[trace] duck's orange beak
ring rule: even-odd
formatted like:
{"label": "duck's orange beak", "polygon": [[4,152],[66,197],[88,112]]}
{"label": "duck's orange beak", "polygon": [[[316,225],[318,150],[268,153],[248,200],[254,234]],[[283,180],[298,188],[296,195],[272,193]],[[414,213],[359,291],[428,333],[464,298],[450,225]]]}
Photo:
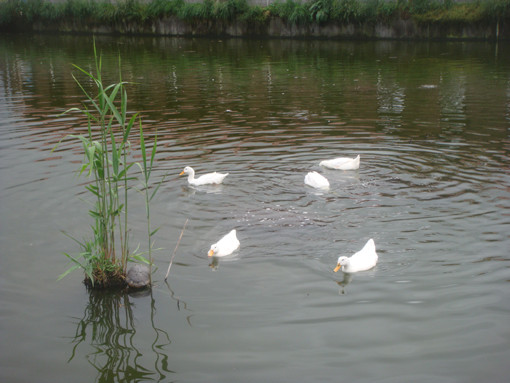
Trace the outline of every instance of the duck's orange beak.
{"label": "duck's orange beak", "polygon": [[180,171],[182,172],[178,175],[182,175],[186,173],[184,171]]}
{"label": "duck's orange beak", "polygon": [[341,264],[337,264],[336,268],[335,266],[334,272],[336,272],[342,267]]}
{"label": "duck's orange beak", "polygon": [[208,257],[212,257],[214,255],[214,251],[211,249],[210,251],[209,249],[208,256]]}

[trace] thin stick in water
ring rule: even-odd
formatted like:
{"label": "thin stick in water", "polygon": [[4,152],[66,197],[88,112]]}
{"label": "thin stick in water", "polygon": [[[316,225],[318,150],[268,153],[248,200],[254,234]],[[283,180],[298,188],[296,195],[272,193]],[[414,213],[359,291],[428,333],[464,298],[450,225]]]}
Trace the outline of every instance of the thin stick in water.
{"label": "thin stick in water", "polygon": [[183,227],[179,238],[173,253],[166,275],[164,279],[166,281],[169,275],[170,271],[174,258],[176,254],[177,249],[181,240],[185,229],[189,219],[186,219],[185,223]]}

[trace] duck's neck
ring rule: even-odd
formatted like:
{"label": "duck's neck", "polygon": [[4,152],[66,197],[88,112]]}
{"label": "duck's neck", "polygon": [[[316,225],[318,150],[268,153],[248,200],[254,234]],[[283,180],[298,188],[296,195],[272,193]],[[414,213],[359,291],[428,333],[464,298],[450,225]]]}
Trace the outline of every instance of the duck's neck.
{"label": "duck's neck", "polygon": [[193,169],[191,169],[188,174],[188,182],[194,181],[195,177],[195,173]]}

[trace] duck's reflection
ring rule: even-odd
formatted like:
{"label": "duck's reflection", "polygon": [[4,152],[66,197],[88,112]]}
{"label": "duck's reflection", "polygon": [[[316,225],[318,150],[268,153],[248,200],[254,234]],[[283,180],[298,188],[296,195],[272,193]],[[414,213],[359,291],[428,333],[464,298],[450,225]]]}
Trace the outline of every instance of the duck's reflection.
{"label": "duck's reflection", "polygon": [[213,270],[217,270],[217,269],[219,265],[219,258],[214,256],[210,258],[211,260],[209,267]]}
{"label": "duck's reflection", "polygon": [[189,197],[194,196],[197,192],[199,193],[214,194],[222,194],[223,190],[223,185],[205,185],[197,186],[191,185],[182,186],[182,188],[181,189],[185,195]]}
{"label": "duck's reflection", "polygon": [[[169,336],[165,331],[157,327],[155,322],[156,314],[156,307],[151,290],[146,290],[131,295],[126,292],[106,292],[90,291],[89,301],[85,309],[83,317],[79,321],[72,342],[74,344],[69,362],[73,360],[77,354],[78,346],[92,349],[84,356],[97,372],[96,382],[112,382],[167,381],[169,374],[173,373],[168,367],[168,357],[164,352],[165,347],[171,343]],[[150,322],[153,332],[140,331],[144,334],[152,333],[151,339],[142,339],[136,336],[136,324],[140,325],[141,321],[135,321],[133,314],[133,300],[140,300],[142,305],[150,299]],[[152,350],[148,355],[140,350],[148,350],[148,344]]]}
{"label": "duck's reflection", "polygon": [[239,259],[237,255],[233,255],[224,256],[220,257],[214,256],[208,257],[210,261],[209,266],[212,270],[216,271],[218,269],[220,262],[220,258],[222,262],[234,262]]}
{"label": "duck's reflection", "polygon": [[336,282],[340,287],[339,294],[345,294],[345,289],[347,285],[351,282],[353,277],[352,274],[348,273],[343,273],[343,277],[342,281],[336,281]]}

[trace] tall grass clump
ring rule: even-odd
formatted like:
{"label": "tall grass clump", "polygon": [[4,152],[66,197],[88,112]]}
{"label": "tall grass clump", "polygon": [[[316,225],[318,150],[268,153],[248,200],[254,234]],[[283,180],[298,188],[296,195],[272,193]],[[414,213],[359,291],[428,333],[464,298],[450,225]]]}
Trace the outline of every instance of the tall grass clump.
{"label": "tall grass clump", "polygon": [[331,12],[333,7],[333,0],[315,0],[310,3],[309,8],[311,19],[319,24],[323,23],[330,20],[331,16]]}
{"label": "tall grass clump", "polygon": [[182,0],[175,0],[175,6],[174,11],[176,16],[181,19],[187,21],[193,21],[211,19],[213,15],[213,0],[205,0],[201,3],[187,3]]}
{"label": "tall grass clump", "polygon": [[229,21],[233,21],[239,16],[245,13],[248,9],[248,5],[246,0],[227,0],[225,1],[215,1],[213,8],[213,13],[216,18],[220,20]]}
{"label": "tall grass clump", "polygon": [[[79,170],[80,174],[87,173],[92,180],[86,187],[93,200],[89,213],[95,223],[91,226],[92,236],[81,241],[71,237],[82,247],[78,257],[64,253],[74,264],[58,278],[62,278],[70,272],[81,268],[86,274],[85,282],[87,286],[103,288],[118,286],[124,286],[128,261],[133,260],[146,262],[152,267],[152,238],[156,231],[151,229],[149,204],[154,197],[162,181],[149,195],[149,181],[157,148],[156,139],[148,156],[141,122],[137,113],[128,118],[126,83],[122,81],[121,75],[118,83],[105,86],[102,77],[102,63],[94,44],[95,74],[75,66],[97,89],[97,95],[91,95],[73,74],[74,79],[86,97],[86,102],[83,108],[71,108],[65,113],[77,111],[87,116],[88,125],[87,134],[70,136],[81,142],[85,156],[84,162]],[[137,163],[142,172],[143,178],[141,182],[145,197],[149,247],[149,261],[137,250],[130,252],[128,240],[129,227],[128,222],[128,196],[131,185],[139,181],[130,170],[136,162],[130,161],[130,136],[138,118],[139,122],[140,143],[142,155],[142,163]]]}
{"label": "tall grass clump", "polygon": [[286,0],[285,2],[277,1],[269,5],[268,9],[272,16],[276,16],[289,23],[295,25],[307,25],[310,21],[310,14],[308,4],[296,1],[290,0]]}

